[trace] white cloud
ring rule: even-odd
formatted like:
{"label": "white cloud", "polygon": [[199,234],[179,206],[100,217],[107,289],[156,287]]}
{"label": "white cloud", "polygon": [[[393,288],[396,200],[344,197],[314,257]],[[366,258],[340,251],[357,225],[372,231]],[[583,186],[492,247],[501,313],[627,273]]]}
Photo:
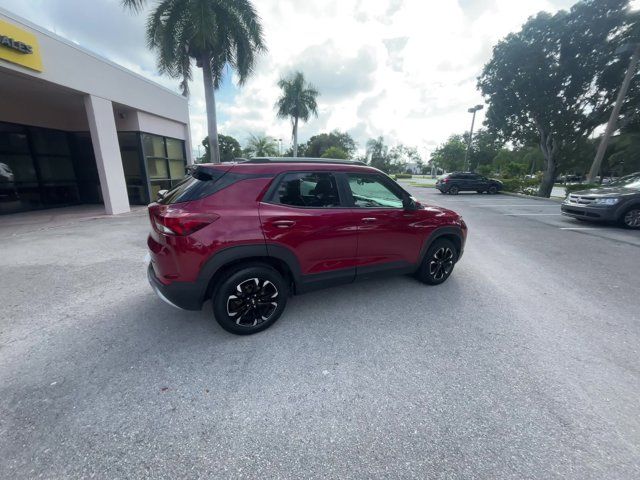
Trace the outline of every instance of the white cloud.
{"label": "white cloud", "polygon": [[[295,69],[300,69],[322,94],[319,98],[319,117],[302,126],[300,131],[301,141],[319,132],[336,128],[349,131],[363,148],[367,138],[383,134],[391,145],[400,142],[416,146],[425,154],[451,134],[464,131],[471,120],[465,109],[483,101],[475,85],[482,66],[490,57],[492,45],[506,34],[519,28],[527,18],[541,10],[551,11],[571,6],[572,0],[443,0],[436,2],[417,0],[263,0],[254,2],[262,18],[269,52],[260,59],[254,76],[233,95],[221,95],[218,102],[219,131],[244,141],[249,133],[266,133],[289,143],[291,131],[289,122],[275,118],[274,104],[278,96],[277,79]],[[145,17],[123,12],[119,0],[92,0],[88,9],[86,0],[33,1],[3,0],[4,7],[175,90],[178,81],[157,76],[153,54],[145,49],[144,34]],[[190,102],[193,144],[198,145],[206,133],[204,99],[200,69],[195,69]]]}

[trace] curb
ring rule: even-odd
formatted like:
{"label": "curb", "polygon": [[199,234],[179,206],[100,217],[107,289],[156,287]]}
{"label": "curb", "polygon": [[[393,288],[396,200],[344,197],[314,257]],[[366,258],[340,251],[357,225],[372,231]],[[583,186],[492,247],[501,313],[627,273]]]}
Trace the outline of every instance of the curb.
{"label": "curb", "polygon": [[555,197],[546,198],[528,195],[511,192],[508,192],[502,191],[501,194],[533,200],[542,201],[549,201],[549,200],[557,203],[561,203],[565,200],[563,198]]}

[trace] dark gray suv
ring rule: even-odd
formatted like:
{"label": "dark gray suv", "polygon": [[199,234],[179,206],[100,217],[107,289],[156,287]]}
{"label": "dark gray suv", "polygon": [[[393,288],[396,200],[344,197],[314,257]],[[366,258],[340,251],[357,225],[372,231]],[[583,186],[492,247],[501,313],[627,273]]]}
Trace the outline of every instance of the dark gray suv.
{"label": "dark gray suv", "polygon": [[605,221],[618,222],[627,228],[640,229],[640,171],[633,174],[623,177],[616,181],[609,184],[605,187],[574,192],[569,194],[561,206],[562,214],[582,220]]}

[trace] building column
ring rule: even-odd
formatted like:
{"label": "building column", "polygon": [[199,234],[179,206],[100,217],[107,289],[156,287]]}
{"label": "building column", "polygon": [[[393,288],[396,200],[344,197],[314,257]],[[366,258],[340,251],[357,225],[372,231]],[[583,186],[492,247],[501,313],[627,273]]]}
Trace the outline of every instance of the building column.
{"label": "building column", "polygon": [[129,212],[130,208],[117,133],[113,108],[111,101],[91,95],[85,95],[84,101],[99,177],[106,213],[110,215]]}

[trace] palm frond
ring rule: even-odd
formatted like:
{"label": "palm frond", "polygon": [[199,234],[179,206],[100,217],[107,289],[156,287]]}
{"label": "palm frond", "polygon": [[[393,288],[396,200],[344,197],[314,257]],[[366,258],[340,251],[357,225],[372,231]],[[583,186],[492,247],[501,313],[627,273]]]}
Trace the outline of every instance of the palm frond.
{"label": "palm frond", "polygon": [[121,0],[121,5],[126,8],[136,13],[142,10],[142,8],[146,5],[147,1],[148,0]]}

